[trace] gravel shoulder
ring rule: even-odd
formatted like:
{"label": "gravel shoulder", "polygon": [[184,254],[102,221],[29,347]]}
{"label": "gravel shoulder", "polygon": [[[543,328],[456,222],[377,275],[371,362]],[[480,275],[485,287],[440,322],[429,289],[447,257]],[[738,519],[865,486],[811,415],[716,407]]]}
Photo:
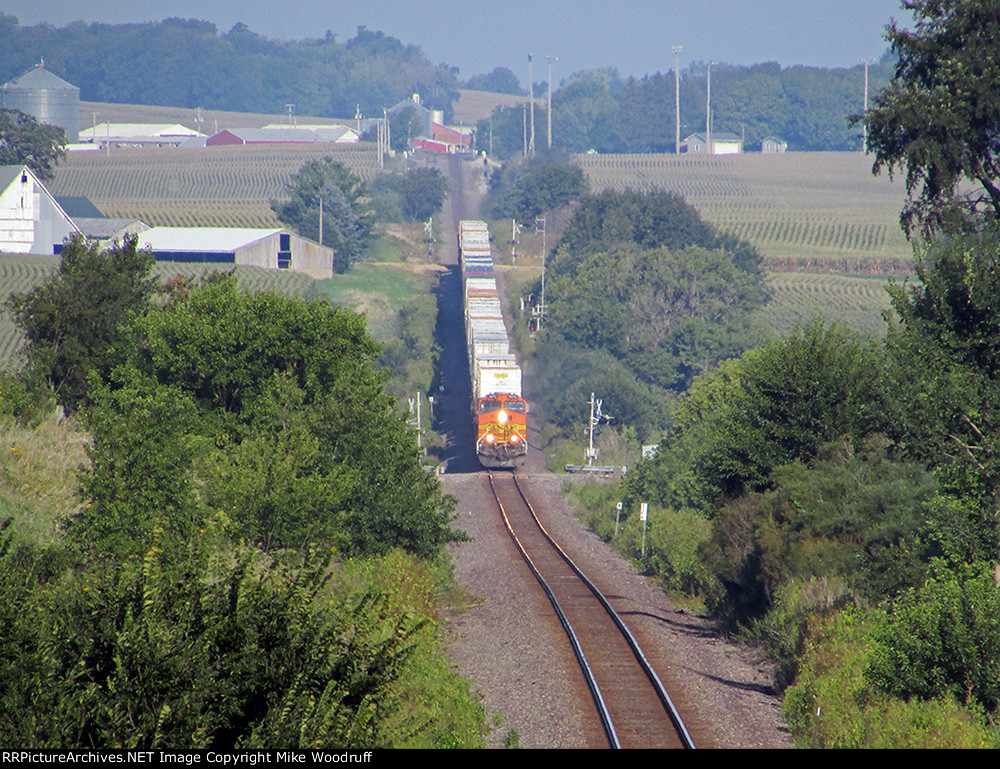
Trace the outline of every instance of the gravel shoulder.
{"label": "gravel shoulder", "polygon": [[[467,610],[446,617],[446,636],[449,658],[479,693],[492,728],[486,744],[500,748],[511,730],[516,730],[521,748],[583,748],[603,746],[595,731],[589,699],[575,670],[567,641],[547,602],[532,597],[529,572],[512,545],[489,493],[485,473],[442,475],[443,488],[458,500],[456,527],[470,535],[471,541],[451,546],[456,577],[470,598]],[[578,521],[567,506],[560,489],[568,477],[538,472],[525,477],[528,495],[545,525],[624,617],[680,709],[700,748],[780,748],[793,747],[771,684],[771,667],[752,650],[725,642],[711,622],[677,606],[653,581],[643,576]]]}

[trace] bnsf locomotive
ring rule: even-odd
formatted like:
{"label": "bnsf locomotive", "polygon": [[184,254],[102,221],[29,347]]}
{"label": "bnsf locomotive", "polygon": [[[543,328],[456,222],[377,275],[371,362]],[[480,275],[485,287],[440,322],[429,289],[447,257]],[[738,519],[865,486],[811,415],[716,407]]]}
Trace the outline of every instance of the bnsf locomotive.
{"label": "bnsf locomotive", "polygon": [[510,348],[509,338],[504,323],[495,279],[487,225],[481,221],[461,221],[458,233],[461,262],[466,334],[472,383],[477,455],[481,464],[487,468],[514,468],[523,464],[527,455],[527,404],[521,395],[521,370]]}

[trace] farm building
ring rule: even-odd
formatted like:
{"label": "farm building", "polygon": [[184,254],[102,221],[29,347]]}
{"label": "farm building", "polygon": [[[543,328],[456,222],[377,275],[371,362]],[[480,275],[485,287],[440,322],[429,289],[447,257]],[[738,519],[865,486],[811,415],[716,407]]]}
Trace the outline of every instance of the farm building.
{"label": "farm building", "polygon": [[33,116],[41,123],[56,126],[63,129],[67,142],[72,143],[77,141],[79,130],[79,99],[80,89],[46,70],[43,62],[21,76],[6,83],[0,89],[0,107],[9,110],[17,110]]}
{"label": "farm building", "polygon": [[787,142],[780,138],[775,136],[769,136],[761,141],[761,152],[765,154],[772,154],[787,152]]}
{"label": "farm building", "polygon": [[66,236],[79,232],[79,228],[42,183],[27,166],[0,166],[0,253],[50,254],[56,253]]}
{"label": "farm building", "polygon": [[130,146],[135,147],[154,147],[177,146],[199,139],[204,140],[204,135],[180,124],[105,123],[101,123],[80,131],[79,142],[105,147],[107,145],[114,147]]}
{"label": "farm building", "polygon": [[[294,128],[298,130],[312,131],[317,137],[316,141],[343,144],[351,144],[356,143],[360,140],[360,136],[356,130],[348,126],[339,124],[297,124]],[[288,130],[288,126],[278,124],[265,125],[261,130]]]}
{"label": "farm building", "polygon": [[96,242],[101,250],[110,247],[116,242],[121,243],[127,236],[136,235],[148,229],[149,225],[137,219],[112,219],[100,217],[74,217],[74,222],[83,236],[90,242]]}
{"label": "farm building", "polygon": [[743,141],[737,134],[723,132],[711,133],[711,148],[708,148],[705,133],[694,133],[687,137],[682,143],[681,149],[682,153],[703,155],[708,154],[716,155],[739,154],[743,152]]}
{"label": "farm building", "polygon": [[267,126],[263,128],[242,128],[224,129],[209,137],[204,144],[209,147],[218,146],[273,144],[307,144],[324,143],[345,144],[356,143],[359,138],[355,131],[345,126],[330,125],[328,126],[292,127],[284,126]]}
{"label": "farm building", "polygon": [[283,229],[154,227],[139,233],[139,248],[149,247],[158,260],[167,261],[245,265],[271,269],[292,269],[327,276],[332,274],[334,251]]}

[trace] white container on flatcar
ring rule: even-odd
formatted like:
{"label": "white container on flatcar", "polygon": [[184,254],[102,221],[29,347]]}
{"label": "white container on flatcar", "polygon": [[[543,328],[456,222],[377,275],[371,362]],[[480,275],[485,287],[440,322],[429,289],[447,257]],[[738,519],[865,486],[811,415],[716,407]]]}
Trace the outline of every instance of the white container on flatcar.
{"label": "white container on flatcar", "polygon": [[493,356],[477,361],[475,368],[475,378],[473,387],[476,398],[481,398],[490,395],[502,393],[519,396],[521,392],[522,379],[521,370],[513,356]]}

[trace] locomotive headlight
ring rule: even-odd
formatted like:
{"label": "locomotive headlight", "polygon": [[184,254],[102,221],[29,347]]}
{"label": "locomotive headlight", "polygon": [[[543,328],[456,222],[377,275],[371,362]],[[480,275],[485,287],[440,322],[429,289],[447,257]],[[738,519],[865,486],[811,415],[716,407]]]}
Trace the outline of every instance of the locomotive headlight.
{"label": "locomotive headlight", "polygon": [[511,443],[516,443],[519,441],[519,437],[516,433],[511,436]]}
{"label": "locomotive headlight", "polygon": [[487,434],[485,438],[486,442],[492,444],[496,439],[494,435],[492,434]]}
{"label": "locomotive headlight", "polygon": [[497,420],[499,424],[505,424],[508,420],[508,415],[505,410],[501,409],[498,413]]}

